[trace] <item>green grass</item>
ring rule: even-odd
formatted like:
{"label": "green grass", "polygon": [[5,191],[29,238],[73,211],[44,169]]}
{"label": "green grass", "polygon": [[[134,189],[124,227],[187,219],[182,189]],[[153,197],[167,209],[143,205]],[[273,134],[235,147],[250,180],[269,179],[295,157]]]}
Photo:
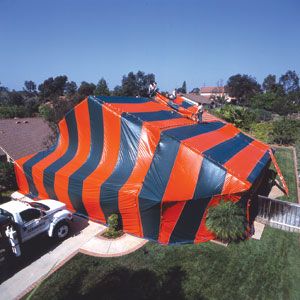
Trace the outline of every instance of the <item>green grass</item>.
{"label": "green grass", "polygon": [[58,271],[52,275],[36,290],[31,299],[78,299],[82,298],[93,299],[300,299],[300,263],[299,234],[283,232],[276,229],[266,228],[261,241],[252,240],[230,245],[227,248],[210,243],[197,245],[163,246],[153,243],[149,243],[141,249],[129,255],[117,258],[96,258],[78,254]]}
{"label": "green grass", "polygon": [[293,153],[292,149],[284,147],[278,147],[277,149],[276,147],[275,157],[281,170],[284,177],[288,185],[289,191],[289,196],[283,196],[279,199],[286,200],[293,202],[298,202],[297,199],[297,190],[295,174],[294,160]]}

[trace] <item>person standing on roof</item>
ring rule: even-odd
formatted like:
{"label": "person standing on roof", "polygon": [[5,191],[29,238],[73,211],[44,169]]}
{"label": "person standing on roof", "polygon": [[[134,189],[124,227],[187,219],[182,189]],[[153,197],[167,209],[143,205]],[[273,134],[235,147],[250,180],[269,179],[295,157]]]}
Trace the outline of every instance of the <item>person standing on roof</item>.
{"label": "person standing on roof", "polygon": [[148,93],[150,97],[154,97],[157,91],[157,84],[154,80],[153,82],[151,82],[148,89]]}
{"label": "person standing on roof", "polygon": [[177,89],[174,89],[169,97],[170,100],[172,100],[176,99],[177,95]]}
{"label": "person standing on roof", "polygon": [[203,109],[203,105],[200,103],[199,102],[197,106],[197,110],[196,114],[198,123],[201,123],[203,120],[203,114],[204,110]]}

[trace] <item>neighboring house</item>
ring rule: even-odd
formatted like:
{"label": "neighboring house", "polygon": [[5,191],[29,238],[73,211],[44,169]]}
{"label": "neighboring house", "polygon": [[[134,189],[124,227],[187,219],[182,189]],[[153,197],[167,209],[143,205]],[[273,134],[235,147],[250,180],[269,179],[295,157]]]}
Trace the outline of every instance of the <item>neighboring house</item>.
{"label": "neighboring house", "polygon": [[191,101],[196,104],[199,103],[203,104],[204,107],[209,108],[213,108],[215,105],[214,100],[200,95],[198,94],[193,93],[189,93],[187,94],[181,94],[180,96]]}
{"label": "neighboring house", "polygon": [[224,86],[206,86],[208,87],[204,87],[200,88],[200,95],[209,99],[217,99],[217,97],[224,97],[225,101],[230,103],[231,102],[235,99],[231,97],[230,97],[228,93],[226,91]]}
{"label": "neighboring house", "polygon": [[47,137],[51,134],[51,130],[47,123],[41,118],[18,118],[14,119],[0,119],[0,161],[9,160],[9,156],[14,160],[18,159],[24,156],[47,149],[46,143]]}

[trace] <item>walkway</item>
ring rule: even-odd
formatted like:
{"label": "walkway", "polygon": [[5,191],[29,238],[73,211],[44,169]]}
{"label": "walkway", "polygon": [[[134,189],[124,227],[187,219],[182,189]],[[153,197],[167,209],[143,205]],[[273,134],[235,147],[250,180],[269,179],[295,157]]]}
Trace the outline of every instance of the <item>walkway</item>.
{"label": "walkway", "polygon": [[124,234],[124,235],[116,239],[105,239],[98,235],[92,238],[79,249],[80,252],[88,255],[100,257],[113,257],[125,255],[135,251],[147,243],[149,241],[139,238],[138,238],[128,234]]}

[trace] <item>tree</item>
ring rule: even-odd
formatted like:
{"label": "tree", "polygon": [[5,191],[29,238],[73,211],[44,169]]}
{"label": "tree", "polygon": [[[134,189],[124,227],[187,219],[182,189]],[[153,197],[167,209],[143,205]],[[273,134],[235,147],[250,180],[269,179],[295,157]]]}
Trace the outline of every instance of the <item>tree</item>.
{"label": "tree", "polygon": [[101,78],[98,83],[95,90],[95,95],[98,96],[102,95],[103,96],[110,96],[110,92],[108,88],[106,80],[103,78]]}
{"label": "tree", "polygon": [[299,78],[296,72],[294,71],[289,70],[279,78],[279,83],[283,88],[286,94],[291,92],[295,92],[299,91]]}
{"label": "tree", "polygon": [[238,205],[230,201],[226,201],[222,200],[217,206],[213,206],[208,209],[206,220],[206,224],[207,228],[215,234],[217,238],[223,241],[233,241],[241,239],[244,235],[246,230],[247,222],[246,218],[245,213]]}
{"label": "tree", "polygon": [[7,93],[9,91],[7,87],[2,86],[1,81],[0,84],[0,91],[1,95],[3,92]]}
{"label": "tree", "polygon": [[256,79],[248,75],[245,75],[237,74],[230,77],[227,82],[226,89],[228,92],[230,97],[233,97],[237,99],[240,103],[245,104],[249,104],[250,100],[255,94],[260,93],[261,89],[260,85],[256,80]]}
{"label": "tree", "polygon": [[68,80],[67,76],[63,75],[64,76],[58,76],[54,78],[52,77],[49,78],[39,85],[38,89],[43,100],[45,100],[50,97],[50,100],[59,96],[63,96],[66,88],[66,84]]}
{"label": "tree", "polygon": [[77,84],[73,81],[69,82],[67,82],[65,86],[65,94],[68,96],[72,96],[76,94],[77,90]]}
{"label": "tree", "polygon": [[121,91],[118,91],[124,96],[136,96],[147,97],[148,95],[148,87],[151,82],[155,81],[155,75],[151,73],[150,74],[146,74],[142,71],[138,71],[135,75],[133,72],[128,73],[126,77],[124,74],[122,81]]}
{"label": "tree", "polygon": [[23,87],[24,91],[25,91],[30,94],[32,94],[36,92],[36,85],[33,81],[29,80],[31,81],[25,81],[24,84],[24,89]]}
{"label": "tree", "polygon": [[122,87],[118,85],[116,86],[115,87],[112,93],[114,97],[115,96],[122,96]]}
{"label": "tree", "polygon": [[190,93],[196,94],[200,94],[200,88],[193,88]]}
{"label": "tree", "polygon": [[96,88],[95,84],[91,83],[90,83],[83,81],[80,86],[78,90],[78,93],[81,99],[82,99],[90,95],[93,95]]}
{"label": "tree", "polygon": [[177,92],[180,93],[186,94],[187,93],[187,89],[186,82],[185,80],[182,85],[182,87],[177,89]]}
{"label": "tree", "polygon": [[258,94],[254,95],[251,99],[251,107],[254,108],[265,109],[269,111],[274,111],[274,107],[276,106],[278,102],[282,102],[282,98],[278,96],[275,92],[267,92],[263,94]]}
{"label": "tree", "polygon": [[8,97],[9,105],[15,105],[20,106],[24,104],[24,100],[22,95],[21,93],[14,90],[12,91],[8,94]]}
{"label": "tree", "polygon": [[264,80],[262,86],[263,90],[266,92],[272,93],[276,93],[278,90],[278,84],[276,82],[276,75],[269,74]]}

